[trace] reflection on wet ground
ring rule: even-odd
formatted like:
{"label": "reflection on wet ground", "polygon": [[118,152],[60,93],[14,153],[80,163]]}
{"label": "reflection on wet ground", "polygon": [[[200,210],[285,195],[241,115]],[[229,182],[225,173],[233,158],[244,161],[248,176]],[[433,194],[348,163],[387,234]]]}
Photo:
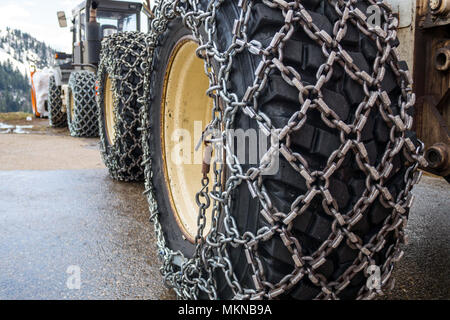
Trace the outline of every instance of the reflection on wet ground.
{"label": "reflection on wet ground", "polygon": [[[150,225],[147,204],[142,194],[143,184],[118,183],[110,179],[106,170],[74,170],[72,171],[20,171],[0,172],[0,225],[2,230],[0,234],[0,299],[171,299],[174,295],[164,287],[159,271],[159,262],[156,252],[152,226]],[[80,289],[68,289],[67,281],[73,284],[71,276],[78,266],[80,270],[81,284]]]}
{"label": "reflection on wet ground", "polygon": [[[136,183],[121,183],[111,180],[106,169],[89,170],[35,171],[0,171],[0,299],[175,299],[173,292],[164,287],[159,271],[160,264],[156,252],[156,242],[151,224],[148,220],[149,215],[146,201],[143,195],[143,185]],[[397,266],[395,273],[396,285],[394,291],[385,295],[384,299],[449,299],[450,241],[450,188],[444,180],[425,176],[414,191],[416,201],[411,212],[407,232],[410,239],[409,245],[405,247],[406,254]],[[66,283],[73,284],[73,271],[80,267],[80,289],[69,289]]]}

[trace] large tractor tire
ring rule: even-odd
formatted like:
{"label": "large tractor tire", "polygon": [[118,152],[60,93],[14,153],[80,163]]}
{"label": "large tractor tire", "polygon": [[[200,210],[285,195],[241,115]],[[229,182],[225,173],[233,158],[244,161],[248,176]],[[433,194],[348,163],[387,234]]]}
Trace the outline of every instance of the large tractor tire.
{"label": "large tractor tire", "polygon": [[127,32],[114,35],[103,41],[101,59],[98,71],[98,86],[97,97],[100,119],[99,123],[100,129],[101,152],[103,160],[111,175],[115,179],[123,181],[143,181],[143,175],[141,137],[139,111],[142,105],[140,98],[143,94],[144,71],[143,64],[147,56],[146,47],[146,34],[137,32]]}
{"label": "large tractor tire", "polygon": [[[389,225],[400,217],[406,221],[408,210],[400,214],[392,207],[398,201],[402,201],[404,193],[411,185],[409,174],[414,163],[411,157],[420,145],[413,132],[406,130],[403,135],[407,142],[391,161],[390,171],[374,186],[369,184],[371,180],[358,164],[363,162],[365,167],[378,168],[387,158],[395,133],[393,124],[384,118],[378,107],[373,107],[358,132],[344,136],[342,131],[329,126],[318,108],[308,111],[305,124],[290,136],[290,148],[308,162],[308,172],[324,170],[331,156],[350,139],[359,140],[359,148],[352,148],[328,180],[329,195],[341,216],[324,211],[322,196],[317,196],[287,225],[273,217],[268,219],[257,195],[253,197],[245,180],[232,193],[231,214],[241,235],[247,230],[253,234],[265,227],[276,229],[275,235],[259,242],[256,250],[258,255],[250,265],[244,245],[227,246],[230,259],[214,266],[214,278],[218,298],[225,299],[235,297],[229,286],[235,279],[244,288],[255,288],[254,268],[262,268],[263,274],[259,273],[269,293],[271,287],[284,289],[272,294],[278,298],[309,299],[331,297],[343,299],[355,299],[367,292],[366,284],[369,276],[359,263],[368,255],[373,263],[380,267],[383,277],[392,270],[398,246],[403,238],[402,227]],[[212,101],[204,94],[209,85],[203,62],[194,54],[199,45],[179,17],[169,22],[167,30],[160,36],[160,41],[154,55],[149,104],[146,116],[149,129],[142,140],[149,152],[144,159],[147,166],[146,177],[157,205],[158,217],[165,243],[173,252],[181,251],[185,257],[190,258],[196,253],[193,241],[197,235],[198,211],[196,194],[200,191],[202,178],[202,165],[171,163],[175,143],[180,141],[175,130],[180,129],[193,133],[194,121],[202,121],[203,127],[211,118]],[[278,171],[273,175],[262,176],[260,182],[264,187],[265,196],[270,198],[272,212],[289,214],[294,206],[301,206],[296,200],[316,185],[308,186],[304,175],[299,173],[284,156],[280,154]],[[286,82],[278,68],[273,68],[268,76],[267,86],[258,94],[259,111],[265,114],[276,128],[284,128],[300,108],[298,90]],[[351,78],[340,64],[335,63],[332,78],[323,87],[320,94],[325,104],[346,124],[352,124],[361,103],[366,97],[362,85]],[[284,46],[284,64],[294,68],[306,84],[315,84],[317,71],[327,60],[320,45],[299,26]],[[360,69],[372,75],[376,56],[386,46],[397,46],[397,40],[377,43],[349,21],[346,35],[340,43]],[[287,20],[278,9],[273,9],[257,1],[252,9],[247,30],[248,41],[256,39],[266,48]],[[240,101],[255,79],[255,72],[262,58],[246,49],[234,55],[227,89],[236,94]],[[216,12],[214,42],[222,53],[232,42],[235,23],[239,18],[238,1],[225,1]],[[329,1],[311,0],[301,2],[311,17],[313,23],[331,35],[339,16]],[[403,109],[397,104],[402,93],[400,78],[387,63],[384,79],[378,89],[387,93],[391,102],[388,118],[399,116]],[[235,129],[258,129],[258,124],[244,113],[243,108],[238,108],[234,120]],[[296,279],[284,277],[296,270],[304,270],[304,276]],[[368,1],[357,1],[356,6],[364,13],[368,7]],[[298,255],[311,258],[320,251],[323,259],[298,260]],[[339,233],[343,238],[336,247],[330,246]],[[224,223],[219,222],[220,232],[233,235],[232,230],[224,230]],[[405,71],[406,63],[394,61],[395,67]],[[231,278],[224,270],[231,270],[237,278]],[[353,210],[356,206],[360,212],[356,220]],[[289,234],[290,238],[280,236],[282,229]],[[253,166],[242,165],[243,173]],[[192,147],[199,141],[191,138]],[[412,107],[406,112],[412,115]],[[205,29],[199,32],[206,36]]]}
{"label": "large tractor tire", "polygon": [[94,73],[89,71],[75,71],[71,73],[68,84],[67,109],[67,122],[71,136],[76,137],[98,137],[99,133],[98,118],[98,109],[95,97],[95,85],[96,77]]}
{"label": "large tractor tire", "polygon": [[55,127],[63,127],[67,126],[67,115],[65,111],[63,111],[62,107],[61,88],[56,84],[55,77],[51,76],[49,80],[48,105],[49,103],[49,120],[50,126]]}

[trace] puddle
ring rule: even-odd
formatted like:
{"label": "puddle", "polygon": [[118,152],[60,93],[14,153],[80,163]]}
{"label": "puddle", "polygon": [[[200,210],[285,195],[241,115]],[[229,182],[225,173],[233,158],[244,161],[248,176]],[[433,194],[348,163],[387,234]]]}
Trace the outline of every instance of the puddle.
{"label": "puddle", "polygon": [[88,149],[99,150],[99,142],[95,142],[97,143],[91,143],[84,146],[84,147]]}
{"label": "puddle", "polygon": [[26,134],[31,133],[28,131],[24,129],[32,129],[33,127],[33,125],[11,125],[3,123],[0,122],[0,134],[7,134],[11,133],[22,134]]}

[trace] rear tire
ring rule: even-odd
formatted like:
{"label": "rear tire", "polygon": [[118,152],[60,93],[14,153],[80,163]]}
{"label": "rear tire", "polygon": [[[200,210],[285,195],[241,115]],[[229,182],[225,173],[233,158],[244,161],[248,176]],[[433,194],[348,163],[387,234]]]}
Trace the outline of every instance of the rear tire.
{"label": "rear tire", "polygon": [[[174,217],[162,168],[164,164],[160,139],[161,133],[161,104],[163,97],[165,72],[169,62],[170,53],[179,39],[192,32],[182,24],[181,19],[175,19],[169,23],[167,31],[162,35],[154,55],[148,120],[150,130],[143,140],[150,151],[150,159],[144,159],[148,166],[146,181],[153,186],[163,233],[168,247],[175,252],[179,250],[190,259],[194,251],[194,245],[186,241]],[[327,126],[322,120],[317,110],[310,110],[305,125],[296,133],[291,134],[292,148],[307,160],[312,171],[324,169],[330,155],[341,146],[340,132]],[[323,210],[320,199],[316,198],[305,212],[293,220],[290,234],[300,244],[302,256],[312,256],[324,242],[328,240],[336,226],[336,219]],[[268,84],[258,99],[260,110],[270,117],[275,127],[283,129],[299,106],[298,91],[283,80],[279,71],[273,71],[270,75]],[[350,212],[366,190],[366,174],[357,166],[354,153],[349,152],[342,165],[330,178],[329,190],[342,213]],[[360,85],[355,82],[337,65],[332,79],[322,90],[324,102],[346,123],[352,123],[357,106],[365,97]],[[280,167],[276,175],[263,177],[263,183],[276,211],[289,213],[294,199],[308,191],[305,179],[280,155]],[[305,82],[313,83],[318,69],[325,60],[320,46],[309,38],[300,27],[286,44],[284,59],[300,73]],[[279,283],[282,278],[297,268],[291,253],[278,235],[269,240],[260,242],[257,250],[263,267],[265,280],[273,284]],[[232,213],[240,232],[249,231],[253,233],[265,226],[272,227],[276,222],[269,223],[260,213],[262,209],[259,202],[251,196],[245,182],[234,191]],[[347,227],[363,246],[372,241],[386,222],[398,214],[388,206],[380,193],[364,211],[361,219],[355,225]],[[390,128],[374,107],[361,134],[361,140],[367,151],[367,162],[374,167],[379,165],[390,142],[389,135]],[[363,254],[346,238],[325,257],[325,261],[318,268],[307,266],[328,283],[335,281],[351,268],[353,264]],[[248,32],[249,39],[256,39],[266,47],[285,20],[279,10],[271,9],[261,3],[256,3],[252,10]],[[347,34],[342,43],[342,47],[349,51],[356,65],[371,74],[377,49],[372,40],[358,30],[356,26],[349,24]],[[235,56],[231,71],[229,91],[235,92],[241,100],[248,86],[253,83],[255,70],[259,63],[259,57],[245,51]],[[235,1],[225,1],[217,12],[216,43],[221,51],[230,46],[234,22],[239,11]],[[398,198],[407,187],[404,180],[411,162],[400,151],[393,161],[393,167],[384,185],[394,200]],[[315,0],[302,2],[310,14],[314,22],[330,34],[337,19],[328,1]],[[233,269],[241,285],[253,289],[252,271],[247,262],[243,247],[229,248]],[[393,268],[392,253],[401,241],[402,229],[394,229],[386,234],[384,246],[371,257],[380,267],[388,261],[387,271]],[[279,297],[298,299],[315,299],[323,294],[321,285],[315,284],[306,276]],[[400,108],[397,103],[401,90],[396,78],[390,67],[386,64],[386,74],[380,89],[387,92],[392,102],[392,113],[400,115]],[[337,294],[339,299],[356,299],[365,288],[367,276],[362,269],[349,279],[349,285]],[[219,299],[229,299],[233,296],[219,267],[216,276]],[[238,109],[234,123],[237,129],[258,129],[257,124]],[[419,146],[413,132],[407,130],[406,136]],[[364,13],[368,6],[361,1],[356,4]],[[400,63],[401,69],[405,70],[406,64]],[[405,146],[404,153],[412,153]],[[244,172],[252,166],[243,166]]]}
{"label": "rear tire", "polygon": [[75,71],[71,73],[68,84],[67,111],[67,120],[70,133],[72,137],[99,137],[98,113],[98,109],[95,97],[95,85],[96,77],[94,73],[89,71]]}
{"label": "rear tire", "polygon": [[49,80],[49,91],[48,95],[49,115],[49,122],[50,126],[55,127],[63,127],[67,126],[67,115],[65,111],[63,113],[62,107],[61,88],[56,85],[55,77],[51,76]]}
{"label": "rear tire", "polygon": [[[146,34],[137,32],[127,32],[114,35],[103,41],[101,59],[98,71],[98,93],[97,97],[100,119],[100,142],[102,158],[111,176],[115,179],[123,181],[143,181],[143,175],[141,137],[139,111],[142,105],[139,98],[143,95],[143,89],[144,71],[143,66],[146,56]],[[112,105],[108,107],[110,112],[114,113],[115,123],[108,123],[105,114],[106,106],[104,97],[108,94],[112,94]],[[110,125],[114,127],[114,137],[109,137],[108,129]],[[111,88],[105,86],[108,78],[111,82]],[[113,92],[105,92],[109,89]]]}

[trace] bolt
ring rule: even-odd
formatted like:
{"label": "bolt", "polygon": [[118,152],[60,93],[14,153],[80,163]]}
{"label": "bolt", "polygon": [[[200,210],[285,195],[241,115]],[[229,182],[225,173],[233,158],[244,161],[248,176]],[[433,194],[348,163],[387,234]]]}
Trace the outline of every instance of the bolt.
{"label": "bolt", "polygon": [[450,166],[449,161],[449,146],[446,144],[442,143],[438,143],[430,147],[426,152],[425,157],[428,162],[430,167],[434,169],[440,169],[445,170]]}
{"label": "bolt", "polygon": [[434,11],[438,10],[440,6],[441,2],[440,0],[431,0],[429,1],[430,7],[433,11]]}
{"label": "bolt", "polygon": [[450,49],[446,47],[437,50],[435,57],[435,66],[437,70],[442,71],[446,71],[450,69]]}
{"label": "bolt", "polygon": [[450,0],[429,0],[429,4],[430,8],[431,9],[433,14],[437,15],[441,15],[446,14],[450,12]]}

